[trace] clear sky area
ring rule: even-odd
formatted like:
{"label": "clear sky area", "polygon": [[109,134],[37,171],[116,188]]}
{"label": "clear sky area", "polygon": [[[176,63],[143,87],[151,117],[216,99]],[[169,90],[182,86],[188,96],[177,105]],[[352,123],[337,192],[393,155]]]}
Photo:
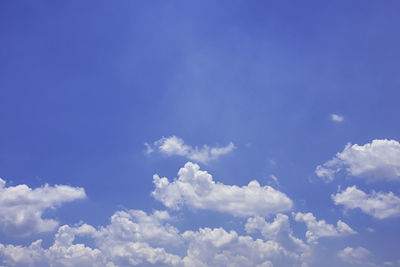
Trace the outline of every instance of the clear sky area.
{"label": "clear sky area", "polygon": [[274,267],[400,266],[400,4],[396,0],[282,1],[235,0],[208,1],[131,0],[15,1],[0,1],[0,266],[63,266],[104,267],[127,266],[238,267],[251,266]]}

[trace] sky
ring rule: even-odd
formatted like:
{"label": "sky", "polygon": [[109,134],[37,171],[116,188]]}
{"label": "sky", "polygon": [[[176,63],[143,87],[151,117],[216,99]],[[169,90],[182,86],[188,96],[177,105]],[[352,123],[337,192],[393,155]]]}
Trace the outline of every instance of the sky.
{"label": "sky", "polygon": [[220,1],[23,1],[0,1],[0,266],[287,266],[400,266],[399,240],[400,206],[400,74],[400,22],[398,1],[246,1],[242,0]]}

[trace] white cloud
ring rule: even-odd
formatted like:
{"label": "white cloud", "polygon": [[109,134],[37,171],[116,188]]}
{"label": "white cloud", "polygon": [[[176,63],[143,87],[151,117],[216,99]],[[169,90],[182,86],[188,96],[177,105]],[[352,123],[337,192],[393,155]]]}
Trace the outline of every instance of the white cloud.
{"label": "white cloud", "polygon": [[168,244],[173,243],[178,245],[181,240],[177,229],[166,222],[171,219],[167,211],[155,211],[152,215],[148,215],[144,212],[140,210],[131,210],[129,211],[117,211],[111,218],[111,223],[106,227],[102,227],[98,233],[101,237],[101,240],[115,240],[130,241],[132,240],[156,245],[163,244]]}
{"label": "white cloud", "polygon": [[374,233],[375,231],[373,228],[369,227],[368,228],[367,226],[366,231],[370,233]]}
{"label": "white cloud", "polygon": [[164,264],[171,265],[175,265],[181,262],[181,258],[179,256],[166,252],[165,247],[177,245],[181,244],[181,238],[176,228],[165,222],[171,218],[167,212],[156,212],[149,216],[145,212],[138,210],[131,210],[129,211],[118,211],[111,217],[111,221],[109,225],[105,227],[101,227],[94,235],[96,245],[107,257],[111,261],[119,266],[125,266],[142,264],[147,263],[160,265]]}
{"label": "white cloud", "polygon": [[83,225],[75,229],[68,226],[64,226],[60,227],[56,235],[54,244],[47,249],[42,248],[42,240],[38,240],[26,247],[9,245],[5,246],[0,243],[0,257],[6,266],[48,266],[86,266],[90,267],[103,266],[115,266],[107,261],[102,252],[98,249],[93,249],[82,244],[72,244],[76,234],[85,234],[85,228],[89,228],[90,231],[96,231],[91,226]]}
{"label": "white cloud", "polygon": [[44,211],[59,206],[63,203],[85,198],[86,196],[83,188],[73,187],[62,185],[49,186],[47,184],[43,187],[32,189],[25,185],[10,186],[6,187],[6,182],[0,178],[0,227],[2,231],[8,235],[21,236],[26,236],[35,233],[46,232],[54,230],[58,225],[57,221],[53,219],[46,219],[42,218]]}
{"label": "white cloud", "polygon": [[[152,247],[151,243],[166,247],[170,244],[177,245],[182,244],[183,238],[178,234],[178,230],[163,221],[170,219],[168,213],[158,211],[151,215],[139,210],[117,211],[111,218],[110,224],[97,230],[92,226],[85,224],[79,226],[73,227],[66,225],[60,227],[55,237],[54,244],[47,249],[42,248],[41,244],[41,240],[36,241],[27,247],[7,245],[7,246],[0,244],[0,259],[3,259],[3,263],[12,266],[110,266],[126,266],[146,264],[165,265],[171,265],[173,266],[181,264],[181,258],[176,255],[168,253],[161,247]],[[85,236],[93,239],[96,248],[91,248],[83,244],[74,244],[75,236]]]}
{"label": "white cloud", "polygon": [[400,181],[400,143],[395,140],[390,140],[384,139],[382,140],[375,140],[362,146],[356,144],[354,145],[348,144],[342,152],[336,154],[336,156],[322,165],[317,166],[316,171],[316,175],[328,181],[332,181],[336,173],[344,168],[349,175],[368,179],[370,181],[386,180],[391,181]]}
{"label": "white cloud", "polygon": [[172,136],[170,137],[164,137],[154,142],[154,148],[147,143],[145,143],[146,149],[146,154],[150,154],[156,149],[160,152],[169,156],[175,155],[184,156],[190,160],[203,163],[206,163],[212,160],[216,160],[221,156],[232,152],[235,147],[233,143],[231,142],[227,145],[223,147],[210,147],[205,145],[201,148],[189,146],[184,143],[184,140],[176,136]]}
{"label": "white cloud", "polygon": [[287,250],[278,243],[272,240],[266,241],[259,239],[254,240],[251,236],[240,236],[234,231],[228,232],[221,228],[209,229],[211,228],[202,228],[195,232],[189,230],[182,235],[189,244],[188,246],[187,255],[184,259],[185,266],[266,266],[302,266],[301,256],[293,252]]}
{"label": "white cloud", "polygon": [[245,227],[247,233],[253,233],[259,231],[265,238],[270,239],[276,240],[281,232],[286,233],[292,232],[291,231],[289,223],[289,219],[287,215],[279,213],[276,216],[273,222],[270,223],[266,222],[264,218],[259,216],[252,217],[247,220]]}
{"label": "white cloud", "polygon": [[150,155],[154,150],[151,146],[152,145],[149,145],[146,141],[144,144],[146,148],[145,153],[146,155]]}
{"label": "white cloud", "polygon": [[170,209],[178,209],[183,205],[193,208],[198,209],[212,210],[227,213],[241,217],[260,215],[264,216],[290,210],[292,206],[292,201],[283,193],[268,186],[261,186],[257,181],[253,180],[246,186],[239,187],[234,185],[232,186],[213,181],[212,176],[205,171],[201,171],[198,165],[190,162],[187,162],[184,167],[179,170],[177,179],[171,182],[166,178],[161,178],[157,175],[154,175],[153,180],[155,187],[152,195]]}
{"label": "white cloud", "polygon": [[[166,211],[157,211],[149,215],[139,210],[131,210],[129,211],[118,211],[112,217],[109,225],[96,229],[92,226],[85,224],[73,227],[66,225],[59,227],[53,245],[46,249],[42,247],[41,240],[35,241],[29,246],[0,245],[0,263],[9,266],[104,266],[112,267],[117,266],[151,265],[160,266],[188,266],[274,266],[307,266],[307,261],[302,250],[298,251],[289,249],[275,240],[266,241],[248,236],[242,236],[233,230],[227,231],[222,228],[201,228],[196,231],[187,231],[181,234],[173,227],[168,224],[170,217]],[[292,232],[287,224],[287,216],[280,214],[276,220],[283,232]],[[77,236],[94,239],[93,247],[74,243]],[[176,250],[181,256],[169,251]]]}
{"label": "white cloud", "polygon": [[344,121],[344,117],[337,114],[331,114],[331,119],[334,121],[338,122],[342,122]]}
{"label": "white cloud", "polygon": [[391,192],[387,193],[379,192],[372,191],[372,193],[368,194],[354,186],[346,188],[346,190],[331,196],[333,200],[336,205],[343,205],[347,209],[351,209],[360,208],[363,212],[372,216],[379,219],[383,219],[391,217],[396,217],[400,215],[400,198],[395,195]]}
{"label": "white cloud", "polygon": [[273,174],[272,174],[269,176],[278,188],[280,185],[279,181],[277,177],[278,176],[276,176]]}
{"label": "white cloud", "polygon": [[294,237],[293,232],[290,226],[288,216],[283,214],[277,214],[274,220],[270,223],[265,221],[264,217],[257,216],[249,218],[248,219],[245,225],[245,229],[247,233],[255,233],[259,231],[265,239],[273,240],[284,246],[286,248],[293,252],[297,253],[303,262],[307,262],[311,261],[312,255],[311,247],[303,242],[301,239]]}
{"label": "white cloud", "polygon": [[367,259],[370,254],[371,254],[370,251],[362,247],[352,248],[350,247],[346,247],[346,248],[338,253],[339,258],[343,261],[347,263],[354,264],[361,264],[365,265],[367,263]]}
{"label": "white cloud", "polygon": [[323,220],[317,221],[315,216],[311,213],[303,213],[299,212],[297,213],[293,213],[293,216],[296,221],[305,223],[307,227],[306,237],[308,242],[316,244],[318,239],[321,237],[336,237],[350,235],[356,233],[352,228],[342,221],[338,220],[336,228],[334,225],[328,224]]}

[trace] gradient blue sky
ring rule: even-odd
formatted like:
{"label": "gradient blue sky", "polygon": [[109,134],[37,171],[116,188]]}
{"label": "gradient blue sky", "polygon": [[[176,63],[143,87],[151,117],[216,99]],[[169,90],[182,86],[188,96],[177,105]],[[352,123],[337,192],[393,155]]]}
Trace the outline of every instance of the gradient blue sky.
{"label": "gradient blue sky", "polygon": [[[155,210],[167,210],[175,218],[172,223],[180,231],[222,227],[247,236],[244,227],[247,219],[215,211],[184,208],[178,211],[170,210],[150,194],[154,191],[153,175],[157,173],[172,180],[189,159],[178,155],[169,156],[158,151],[154,142],[163,137],[177,136],[190,146],[224,147],[231,142],[236,146],[231,152],[207,163],[198,162],[201,169],[211,174],[214,180],[229,185],[245,186],[254,178],[262,185],[269,184],[293,200],[293,209],[282,213],[288,215],[294,235],[306,242],[306,225],[295,221],[290,212],[310,212],[319,220],[335,225],[341,219],[359,234],[349,236],[321,238],[314,248],[314,258],[310,266],[353,266],[337,257],[337,253],[347,247],[363,247],[371,252],[366,261],[379,265],[399,266],[399,216],[378,219],[357,209],[348,211],[333,202],[331,195],[353,185],[369,194],[373,190],[400,195],[399,180],[370,182],[342,171],[328,184],[315,174],[316,167],[331,159],[349,143],[362,146],[376,140],[400,140],[400,50],[399,1],[234,1],[1,1],[0,8],[0,176],[10,188],[24,183],[31,188],[59,184],[84,188],[87,197],[45,211],[42,218],[54,218],[62,225],[73,225],[82,222],[98,227],[107,225],[114,211],[135,209],[151,213]],[[0,243],[26,246],[38,239],[43,239],[44,248],[52,245],[56,230],[17,237],[0,228]],[[145,141],[154,147],[155,152],[146,155]],[[344,117],[342,122],[331,120],[332,113]],[[11,264],[1,252],[0,264]],[[279,179],[279,186],[269,176],[273,174]],[[270,223],[275,214],[264,218]]]}

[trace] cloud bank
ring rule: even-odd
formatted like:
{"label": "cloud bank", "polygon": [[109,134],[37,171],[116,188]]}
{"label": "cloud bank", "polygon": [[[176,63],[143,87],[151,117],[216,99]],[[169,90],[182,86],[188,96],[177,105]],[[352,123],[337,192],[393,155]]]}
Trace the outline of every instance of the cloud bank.
{"label": "cloud bank", "polygon": [[[336,227],[323,221],[319,221],[310,213],[293,213],[294,220],[306,223],[307,229],[307,243],[294,236],[288,216],[279,212],[292,210],[293,203],[286,195],[268,186],[261,186],[256,180],[242,187],[215,182],[210,174],[201,170],[197,164],[189,162],[178,171],[178,178],[171,182],[167,179],[154,175],[155,190],[151,194],[168,208],[175,210],[185,205],[190,208],[217,211],[245,218],[244,235],[232,229],[202,227],[181,231],[170,223],[176,220],[169,212],[156,210],[151,213],[147,213],[141,210],[123,210],[115,212],[107,225],[97,227],[81,222],[75,225],[64,225],[59,227],[50,246],[43,246],[43,241],[39,239],[26,246],[22,246],[0,243],[0,265],[11,266],[104,266],[108,267],[123,266],[180,266],[184,267],[201,266],[296,266],[307,267],[317,258],[313,251],[320,237],[339,237],[357,233],[345,223],[339,220]],[[0,179],[2,192],[0,202],[3,209],[1,215],[2,220],[14,215],[21,210],[25,218],[29,215],[40,223],[32,224],[24,223],[20,226],[17,219],[13,227],[20,227],[26,235],[39,232],[37,225],[42,223],[47,226],[46,230],[54,230],[59,222],[40,218],[44,209],[57,206],[64,202],[86,197],[83,189],[58,185],[53,187],[46,185],[40,188],[32,189],[25,185],[6,187],[4,181]],[[1,229],[9,231],[8,224],[0,224]],[[267,221],[265,216],[276,215],[271,221]],[[47,221],[54,222],[49,227]],[[37,212],[32,216],[29,212]]]}
{"label": "cloud bank", "polygon": [[[168,224],[171,216],[165,211],[157,211],[152,214],[148,214],[141,210],[117,211],[111,218],[110,222],[107,226],[96,228],[87,224],[72,226],[64,225],[59,228],[53,244],[48,248],[43,248],[41,239],[28,246],[17,246],[0,244],[0,259],[8,266],[105,266],[109,267],[120,266],[149,265],[166,266],[266,266],[307,266],[307,259],[299,252],[287,248],[282,244],[274,240],[255,239],[251,236],[241,235],[232,230],[228,231],[222,228],[200,228],[196,231],[186,231],[181,233],[174,227]],[[94,243],[91,247],[81,243],[75,243],[76,237],[84,237],[92,239]],[[284,231],[292,231],[288,229]]]}

